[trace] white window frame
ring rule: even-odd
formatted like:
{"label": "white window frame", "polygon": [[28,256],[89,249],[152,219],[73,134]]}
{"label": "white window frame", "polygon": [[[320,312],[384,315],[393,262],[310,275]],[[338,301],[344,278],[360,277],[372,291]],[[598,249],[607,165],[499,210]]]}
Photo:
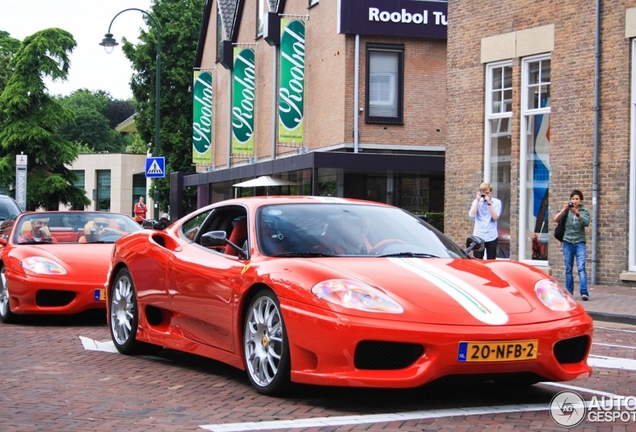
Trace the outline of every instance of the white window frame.
{"label": "white window frame", "polygon": [[[499,125],[503,119],[508,121],[508,133],[511,134],[511,130],[513,111],[512,104],[510,111],[503,111],[493,112],[493,100],[492,96],[493,90],[493,74],[494,70],[506,67],[512,68],[513,64],[511,60],[491,63],[486,65],[485,82],[485,95],[484,150],[484,179],[494,185],[499,183],[497,178],[492,178],[492,151],[492,146],[491,141],[493,133],[491,125],[492,120],[499,120]],[[497,194],[496,189],[493,193]],[[504,99],[501,103],[505,103]]]}
{"label": "white window frame", "polygon": [[526,205],[527,195],[526,187],[527,183],[527,158],[528,142],[527,138],[528,124],[527,117],[530,115],[551,114],[551,107],[532,109],[528,109],[529,93],[528,83],[529,65],[532,63],[543,60],[551,60],[551,54],[543,54],[522,59],[521,94],[520,127],[519,189],[519,224],[518,243],[519,261],[524,261],[530,264],[542,263],[545,261],[536,261],[526,257],[526,243],[531,241],[527,236],[526,227],[528,210]]}
{"label": "white window frame", "polygon": [[507,66],[512,67],[512,61],[507,61],[488,64],[486,67],[485,98],[485,117],[484,140],[484,179],[491,179],[490,159],[491,157],[491,150],[490,141],[492,132],[490,124],[492,120],[509,118],[509,128],[511,127],[513,111],[493,113],[492,110],[492,80],[493,70]]}
{"label": "white window frame", "polygon": [[[636,214],[636,56],[636,39],[632,39],[631,82],[631,96],[630,141],[630,167],[629,190],[629,214],[632,215]],[[632,272],[636,272],[636,217],[629,217],[629,228],[628,263],[628,271]]]}
{"label": "white window frame", "polygon": [[[397,45],[368,43],[366,49],[366,66],[365,113],[365,122],[369,123],[388,124],[397,124],[402,125],[404,120],[404,102],[403,98],[404,86],[404,61],[405,49],[403,45]],[[380,55],[384,53],[391,54],[395,57],[395,62],[390,64],[395,67],[395,71],[381,69],[377,70],[371,65],[375,55]],[[387,84],[391,86],[383,99],[376,98],[371,100],[372,91],[378,87],[377,83],[372,85],[371,80],[376,77],[383,77],[385,76],[389,78]],[[377,108],[380,110],[385,107],[395,107],[396,113],[392,115],[383,116],[374,109]]]}

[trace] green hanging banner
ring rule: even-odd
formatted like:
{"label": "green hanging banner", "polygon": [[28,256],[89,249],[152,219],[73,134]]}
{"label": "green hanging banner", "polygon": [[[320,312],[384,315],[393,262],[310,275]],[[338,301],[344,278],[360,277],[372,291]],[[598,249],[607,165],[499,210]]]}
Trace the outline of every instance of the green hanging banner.
{"label": "green hanging banner", "polygon": [[213,164],[212,139],[213,111],[213,97],[212,76],[210,72],[194,71],[193,102],[193,120],[192,137],[193,141],[192,154],[192,162],[196,165],[209,165]]}
{"label": "green hanging banner", "polygon": [[253,49],[235,47],[234,52],[233,83],[232,112],[232,154],[237,155],[252,156],[254,153],[254,127],[255,93],[256,88],[255,81],[255,53]]}
{"label": "green hanging banner", "polygon": [[281,24],[280,65],[280,81],[278,109],[279,113],[279,120],[278,143],[290,143],[300,145],[304,143],[304,92],[305,46],[305,23],[298,20],[282,19]]}

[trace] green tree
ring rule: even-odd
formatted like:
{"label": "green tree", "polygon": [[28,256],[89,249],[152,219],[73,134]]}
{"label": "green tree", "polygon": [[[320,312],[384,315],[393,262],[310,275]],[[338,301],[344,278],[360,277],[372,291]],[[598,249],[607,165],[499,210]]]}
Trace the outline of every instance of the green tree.
{"label": "green tree", "polygon": [[[189,89],[192,84],[192,71],[204,9],[205,0],[156,0],[150,12],[160,26],[161,46],[161,112],[160,149],[161,155],[166,157],[166,178],[159,181],[160,201],[160,209],[167,209],[169,202],[169,172],[193,172],[191,148],[192,138],[192,100]],[[143,140],[153,146],[155,126],[155,75],[157,44],[157,30],[152,21],[144,15],[149,30],[140,32],[139,44],[135,46],[124,40],[123,50],[135,69],[131,83],[131,88],[136,101],[136,121],[137,129]],[[196,209],[195,191],[184,191],[183,209],[187,212]],[[154,153],[154,146],[148,149]]]}
{"label": "green tree", "polygon": [[[114,105],[109,93],[102,91],[92,92],[86,89],[79,89],[67,96],[59,98],[59,103],[74,113],[74,120],[66,123],[61,126],[58,132],[61,138],[67,140],[84,144],[96,152],[109,152],[114,153],[123,152],[130,143],[132,138],[118,132],[114,128],[123,116],[129,116],[135,111],[131,102],[126,106],[123,100]],[[110,109],[116,105],[119,109]]]}
{"label": "green tree", "polygon": [[20,45],[20,41],[10,37],[8,32],[0,30],[0,94],[4,89],[12,72],[9,67],[9,63],[17,51]]}
{"label": "green tree", "polygon": [[23,153],[29,157],[27,176],[27,209],[34,210],[40,207],[47,209],[57,209],[60,203],[81,207],[90,203],[83,190],[72,186],[79,178],[65,166],[77,159],[77,146],[60,138],[56,133],[59,127],[72,119],[72,112],[62,106],[51,96],[47,93],[43,78],[47,76],[54,81],[67,78],[70,65],[69,55],[76,46],[76,42],[71,34],[59,28],[50,28],[38,32],[24,39],[8,66],[14,71],[0,97],[0,184],[15,184],[15,155]]}

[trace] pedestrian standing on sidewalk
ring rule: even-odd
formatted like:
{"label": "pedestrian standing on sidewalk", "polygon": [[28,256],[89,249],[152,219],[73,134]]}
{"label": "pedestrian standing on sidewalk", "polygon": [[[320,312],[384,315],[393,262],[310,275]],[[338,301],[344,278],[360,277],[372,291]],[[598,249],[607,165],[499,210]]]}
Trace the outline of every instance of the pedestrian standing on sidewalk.
{"label": "pedestrian standing on sidewalk", "polygon": [[136,204],[135,202],[134,208],[135,220],[141,225],[146,218],[147,211],[147,207],[144,203],[144,198],[143,196],[139,196],[139,200]]}
{"label": "pedestrian standing on sidewalk", "polygon": [[565,202],[561,211],[555,216],[554,221],[558,223],[561,218],[566,217],[565,232],[562,244],[562,252],[564,256],[566,288],[571,294],[574,294],[573,268],[575,258],[579,277],[580,291],[582,300],[587,301],[589,297],[586,268],[586,239],[585,228],[589,225],[590,219],[590,212],[582,205],[583,195],[580,190],[574,189],[570,194],[570,200]]}
{"label": "pedestrian standing on sidewalk", "polygon": [[[491,260],[496,259],[498,235],[497,221],[501,213],[502,208],[502,204],[500,200],[491,196],[492,192],[492,188],[491,184],[487,182],[483,182],[480,186],[478,191],[469,211],[469,217],[475,220],[473,234],[484,240],[485,244],[486,259]],[[473,251],[473,256],[480,259],[484,259],[484,251]]]}

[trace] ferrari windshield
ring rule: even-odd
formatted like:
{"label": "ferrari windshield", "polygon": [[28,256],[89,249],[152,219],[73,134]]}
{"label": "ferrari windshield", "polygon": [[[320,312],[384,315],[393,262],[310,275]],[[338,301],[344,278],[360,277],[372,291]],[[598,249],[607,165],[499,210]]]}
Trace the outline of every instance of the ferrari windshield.
{"label": "ferrari windshield", "polygon": [[257,213],[256,220],[259,248],[265,255],[276,256],[399,256],[463,258],[467,256],[460,247],[430,225],[413,215],[398,208],[363,204],[320,203],[322,204],[285,204],[264,206]]}
{"label": "ferrari windshield", "polygon": [[16,222],[16,228],[14,232],[14,242],[18,244],[45,243],[111,243],[131,232],[142,230],[141,226],[131,218],[122,214],[106,212],[64,211],[55,211],[53,212],[36,212],[22,215]]}

